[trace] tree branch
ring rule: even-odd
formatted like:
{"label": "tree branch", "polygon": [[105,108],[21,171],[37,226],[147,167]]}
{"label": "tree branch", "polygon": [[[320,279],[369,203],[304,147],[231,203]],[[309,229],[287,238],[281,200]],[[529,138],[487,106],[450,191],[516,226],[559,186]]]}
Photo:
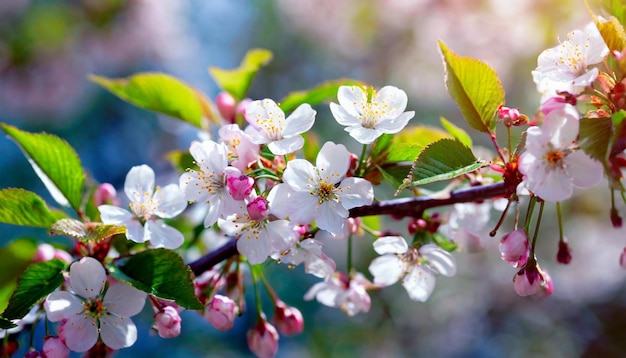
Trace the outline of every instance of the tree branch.
{"label": "tree branch", "polygon": [[[426,209],[450,205],[454,204],[484,200],[504,195],[507,193],[508,187],[504,181],[499,183],[472,187],[451,192],[449,196],[445,198],[433,198],[428,196],[396,199],[378,202],[371,205],[354,208],[350,210],[350,217],[357,217],[377,215],[392,215],[402,217],[419,217]],[[195,261],[188,265],[197,277],[198,276],[222,261],[236,254],[237,254],[236,241],[237,240],[233,239],[221,247],[209,253]]]}

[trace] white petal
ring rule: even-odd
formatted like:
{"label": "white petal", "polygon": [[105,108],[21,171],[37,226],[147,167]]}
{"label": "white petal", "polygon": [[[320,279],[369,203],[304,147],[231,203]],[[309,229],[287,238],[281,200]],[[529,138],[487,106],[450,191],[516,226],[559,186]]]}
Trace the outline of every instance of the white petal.
{"label": "white petal", "polygon": [[160,220],[146,222],[145,227],[146,232],[148,232],[149,239],[152,245],[157,248],[163,247],[170,249],[176,249],[182,245],[184,241],[184,237],[182,233],[176,229],[166,224]]}
{"label": "white petal", "polygon": [[126,235],[127,239],[139,243],[144,243],[149,236],[148,234],[147,236],[143,226],[140,222],[136,220],[132,220],[126,224]]}
{"label": "white petal", "polygon": [[388,117],[394,118],[401,114],[406,108],[408,100],[406,93],[402,90],[396,87],[392,86],[385,86],[376,93],[372,99],[372,102],[377,102],[385,105],[384,107],[388,110],[387,115],[384,117],[390,118]]}
{"label": "white petal", "polygon": [[444,250],[438,246],[434,244],[427,244],[420,247],[419,252],[422,257],[427,260],[429,265],[436,273],[451,277],[456,274],[456,261],[454,257],[448,252]]}
{"label": "white petal", "polygon": [[349,126],[360,125],[360,122],[358,118],[356,113],[352,114],[345,108],[334,103],[330,103],[330,109],[332,114],[337,122],[341,125],[345,126]]}
{"label": "white petal", "polygon": [[334,285],[330,285],[326,282],[320,282],[311,287],[304,297],[305,300],[310,300],[314,298],[319,302],[327,306],[332,307],[337,307],[338,296],[344,292]]}
{"label": "white petal", "polygon": [[147,297],[146,293],[128,285],[118,281],[110,285],[103,300],[103,304],[109,312],[120,316],[129,317],[136,315],[142,310]]}
{"label": "white petal", "polygon": [[298,135],[307,131],[310,130],[314,123],[315,119],[316,111],[308,104],[304,103],[297,107],[295,111],[291,115],[286,118],[286,125],[282,132],[283,136],[287,137],[289,136]]}
{"label": "white petal", "polygon": [[316,167],[319,173],[321,180],[327,183],[333,184],[337,183],[344,178],[350,164],[350,160],[349,153],[345,146],[341,144],[337,144],[330,142],[326,142],[323,146],[318,154],[316,161]]}
{"label": "white petal", "polygon": [[288,184],[293,189],[299,191],[304,191],[308,192],[316,187],[318,182],[318,176],[312,164],[303,159],[296,159],[289,161],[283,175],[283,181]]}
{"label": "white petal", "polygon": [[406,253],[408,249],[408,245],[406,241],[403,237],[399,236],[385,236],[379,238],[374,241],[373,246],[374,250],[380,255],[389,254],[401,254]]}
{"label": "white petal", "polygon": [[112,314],[103,316],[100,320],[101,328],[100,336],[105,345],[115,350],[132,346],[137,339],[137,328],[130,318],[124,317],[119,317]]}
{"label": "white petal", "polygon": [[215,224],[220,216],[223,214],[224,208],[224,201],[220,199],[219,195],[212,195],[208,204],[207,214],[204,220],[204,224],[205,228],[207,228]]}
{"label": "white petal", "polygon": [[296,243],[298,236],[294,230],[294,224],[286,220],[276,220],[267,223],[264,230],[263,235],[267,236],[267,241],[270,245],[272,251],[279,253],[289,249]]}
{"label": "white petal", "polygon": [[133,202],[142,202],[151,197],[154,190],[155,178],[155,173],[149,166],[145,165],[133,166],[128,173],[125,180],[124,190],[128,198]]}
{"label": "white petal", "polygon": [[201,143],[197,142],[193,142],[190,148],[190,153],[202,171],[208,174],[211,173],[215,173],[220,176],[228,164],[228,149],[225,144],[208,140]]}
{"label": "white petal", "polygon": [[326,230],[335,235],[342,233],[345,220],[348,216],[348,211],[341,204],[334,201],[327,201],[318,206],[316,221],[317,226],[321,229]]}
{"label": "white petal", "polygon": [[534,174],[538,176],[534,182],[529,181],[528,183],[529,189],[542,199],[551,202],[563,201],[571,197],[573,193],[573,187],[572,180],[564,169],[557,168],[545,171],[542,176],[538,171]]}
{"label": "white petal", "polygon": [[367,95],[364,91],[360,86],[341,86],[338,91],[338,101],[341,107],[342,107],[350,114],[356,117],[359,113],[359,109],[360,105],[367,102]]}
{"label": "white petal", "polygon": [[573,184],[577,187],[582,188],[588,188],[596,185],[601,181],[604,173],[602,164],[598,161],[590,157],[581,150],[575,152],[570,154],[564,159],[564,163],[567,167],[569,174],[573,180]]}
{"label": "white petal", "polygon": [[373,187],[371,183],[365,179],[361,178],[350,177],[343,180],[340,185],[337,193],[344,208],[348,209],[372,204],[374,198]]}
{"label": "white petal", "polygon": [[413,110],[409,112],[405,112],[401,114],[397,117],[392,119],[382,119],[377,123],[376,128],[384,133],[393,134],[400,132],[407,125],[410,120],[414,117],[415,113]]}
{"label": "white petal", "polygon": [[353,127],[346,127],[346,131],[356,140],[360,143],[365,144],[370,144],[376,140],[379,136],[383,134],[383,132],[377,129],[373,128],[367,128],[360,126],[355,126]]}
{"label": "white petal", "polygon": [[278,155],[283,155],[295,152],[304,146],[304,140],[300,135],[295,136],[276,141],[273,141],[268,144],[268,147],[273,154]]}
{"label": "white petal", "polygon": [[434,289],[436,281],[435,275],[429,269],[422,266],[412,266],[408,273],[403,279],[402,284],[404,286],[412,300],[424,302],[429,298]]}
{"label": "white petal", "polygon": [[70,267],[69,281],[73,291],[80,296],[87,298],[94,298],[100,294],[106,281],[106,273],[101,263],[95,259],[90,257],[84,257],[79,261],[73,263]]}
{"label": "white petal", "polygon": [[290,194],[290,198],[288,204],[290,212],[289,215],[289,219],[293,222],[299,224],[310,224],[315,218],[317,213],[318,207],[317,208],[318,197],[307,192],[299,191],[294,191]]}
{"label": "white petal", "polygon": [[182,212],[187,206],[187,202],[183,193],[178,186],[174,184],[170,184],[155,192],[153,199],[158,201],[158,206],[157,211],[153,213],[153,214],[162,218],[173,218]]}
{"label": "white petal", "polygon": [[66,291],[55,291],[48,296],[44,304],[44,308],[48,319],[52,322],[57,322],[83,312],[84,310],[81,301],[72,294]]}
{"label": "white petal", "polygon": [[186,200],[190,202],[201,202],[209,200],[209,192],[207,188],[207,183],[199,178],[201,174],[195,171],[189,171],[182,174],[179,179],[179,185],[180,189],[183,193]]}
{"label": "white petal", "polygon": [[238,252],[245,256],[251,264],[258,264],[265,261],[270,253],[270,246],[265,237],[261,237],[256,233],[251,230],[245,230],[239,237],[237,241],[237,248]]}
{"label": "white petal", "polygon": [[102,222],[106,224],[125,224],[133,219],[134,215],[127,210],[116,206],[110,205],[101,205],[97,207],[100,212]]}
{"label": "white petal", "polygon": [[76,352],[85,352],[94,346],[98,338],[98,334],[97,321],[87,314],[78,314],[80,315],[75,315],[69,318],[64,327],[64,335],[66,340],[66,344],[69,349]]}
{"label": "white petal", "polygon": [[290,202],[290,196],[292,192],[290,186],[286,184],[279,184],[272,187],[268,195],[267,199],[270,209],[270,213],[281,219],[283,219],[289,216],[290,212],[288,203]]}
{"label": "white petal", "polygon": [[369,271],[374,277],[374,283],[378,285],[388,286],[397,282],[405,273],[406,268],[404,264],[396,255],[391,254],[381,256],[374,259],[369,266]]}

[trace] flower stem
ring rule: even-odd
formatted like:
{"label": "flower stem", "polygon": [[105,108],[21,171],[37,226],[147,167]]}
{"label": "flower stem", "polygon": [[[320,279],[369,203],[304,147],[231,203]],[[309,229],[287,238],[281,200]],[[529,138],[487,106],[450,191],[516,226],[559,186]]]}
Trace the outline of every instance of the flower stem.
{"label": "flower stem", "polygon": [[352,266],[352,235],[349,235],[348,237],[347,248],[347,271],[348,277],[351,277],[350,272],[351,274]]}
{"label": "flower stem", "polygon": [[529,232],[530,226],[530,222],[536,201],[536,197],[532,196],[529,203],[527,210],[524,227],[527,233]]}
{"label": "flower stem", "polygon": [[361,172],[364,171],[365,157],[366,159],[367,144],[363,144],[362,150],[359,161],[359,164],[356,171],[354,172],[359,176],[360,176],[364,173]]}
{"label": "flower stem", "polygon": [[556,204],[557,214],[557,218],[559,230],[559,241],[563,241],[563,237],[564,237],[563,233],[562,214],[560,202],[557,202]]}
{"label": "flower stem", "polygon": [[531,246],[531,257],[534,257],[536,242],[541,221],[543,210],[545,202],[543,200],[540,204],[540,206],[537,220]]}
{"label": "flower stem", "polygon": [[260,296],[258,285],[259,276],[263,274],[259,272],[260,268],[259,265],[256,265],[248,264],[249,266],[252,279],[254,294],[255,298],[255,302],[257,310],[257,316],[259,319],[262,315],[263,311]]}
{"label": "flower stem", "polygon": [[261,271],[259,276],[264,287],[268,293],[271,299],[274,304],[274,306],[279,299],[278,296],[269,283],[266,278],[262,271]]}

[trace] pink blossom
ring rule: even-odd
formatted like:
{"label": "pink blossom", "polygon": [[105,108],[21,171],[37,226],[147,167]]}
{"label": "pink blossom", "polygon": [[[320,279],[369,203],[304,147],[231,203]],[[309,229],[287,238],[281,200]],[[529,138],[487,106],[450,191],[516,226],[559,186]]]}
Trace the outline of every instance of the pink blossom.
{"label": "pink blossom", "polygon": [[267,200],[263,197],[256,197],[251,202],[247,204],[247,209],[251,220],[259,221],[263,220],[267,217],[268,213],[268,205]]}
{"label": "pink blossom", "polygon": [[165,306],[162,311],[157,312],[154,316],[155,322],[154,328],[158,331],[159,336],[162,338],[173,338],[179,336],[181,329],[181,322],[182,320],[178,312],[174,307],[170,306]]}
{"label": "pink blossom", "polygon": [[204,316],[216,329],[223,331],[229,330],[233,327],[235,318],[238,312],[238,308],[235,302],[231,299],[229,297],[217,294],[213,298],[206,308]]}
{"label": "pink blossom", "polygon": [[112,205],[119,205],[119,199],[117,198],[117,194],[116,190],[112,184],[108,183],[103,183],[94,191],[93,198],[94,204],[96,207],[98,206],[107,204]]}
{"label": "pink blossom", "polygon": [[259,358],[270,358],[275,356],[278,350],[278,344],[279,336],[276,328],[267,322],[267,321],[264,317],[260,317],[258,320],[256,325],[248,331],[247,338],[248,345],[251,351]]}
{"label": "pink blossom", "polygon": [[276,326],[281,333],[286,336],[290,336],[299,334],[303,331],[304,325],[304,321],[303,317],[301,313],[297,308],[288,306],[282,301],[277,301],[276,303],[273,321]]}
{"label": "pink blossom", "polygon": [[53,246],[49,244],[45,243],[41,243],[43,244],[38,245],[32,260],[35,262],[40,262],[52,260],[54,258],[55,250]]}
{"label": "pink blossom", "polygon": [[527,263],[524,267],[517,272],[513,279],[514,288],[517,294],[521,296],[530,296],[538,293],[544,296],[550,295],[553,293],[554,289],[551,278],[548,273],[541,269],[533,259]]}
{"label": "pink blossom", "polygon": [[48,337],[45,341],[43,347],[42,352],[46,358],[61,358],[68,357],[70,352],[69,348],[67,347],[59,337]]}
{"label": "pink blossom", "polygon": [[526,264],[530,251],[530,247],[527,235],[525,229],[518,229],[505,235],[501,240],[499,248],[501,253],[502,259],[514,267],[521,267]]}
{"label": "pink blossom", "polygon": [[230,93],[226,92],[220,92],[215,99],[215,103],[221,116],[229,123],[233,123],[235,119],[236,111],[236,101],[234,97]]}
{"label": "pink blossom", "polygon": [[371,304],[371,300],[364,286],[372,284],[361,274],[357,273],[350,279],[345,273],[336,273],[324,282],[320,282],[311,287],[304,297],[305,300],[310,300],[316,298],[318,302],[330,307],[337,307],[341,309],[349,316],[353,316],[360,312],[365,312],[369,311]]}
{"label": "pink blossom", "polygon": [[254,178],[238,173],[240,175],[231,175],[230,172],[227,176],[227,184],[228,190],[231,195],[234,199],[239,201],[243,200],[250,195],[253,189],[255,183]]}
{"label": "pink blossom", "polygon": [[219,141],[227,146],[227,157],[232,166],[242,171],[245,171],[249,165],[259,159],[259,145],[252,142],[250,135],[241,130],[238,124],[223,125],[219,130]]}

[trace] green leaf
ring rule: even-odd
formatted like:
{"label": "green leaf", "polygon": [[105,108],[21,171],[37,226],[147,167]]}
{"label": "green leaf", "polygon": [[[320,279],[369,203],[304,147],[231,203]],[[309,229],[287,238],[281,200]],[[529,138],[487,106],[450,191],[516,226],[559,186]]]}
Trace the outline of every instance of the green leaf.
{"label": "green leaf", "polygon": [[111,275],[120,280],[126,282],[136,288],[163,299],[174,300],[179,305],[188,309],[199,310],[204,308],[194,293],[194,287],[191,278],[191,271],[175,251],[162,248],[140,252],[130,257],[120,259],[107,266]]}
{"label": "green leaf", "polygon": [[161,73],[140,73],[126,78],[114,79],[93,75],[88,76],[90,80],[100,85],[122,99],[141,108],[161,113],[188,123],[200,128],[204,128],[203,117],[217,123],[214,106],[211,101],[195,88],[172,76]]}
{"label": "green leaf", "polygon": [[440,128],[428,126],[412,126],[406,128],[401,132],[392,137],[387,156],[386,162],[397,162],[406,161],[413,162],[425,147],[434,142],[443,138],[450,138],[451,136]]}
{"label": "green leaf", "polygon": [[43,199],[34,193],[23,189],[14,188],[0,189],[0,222],[15,225],[48,228],[55,222],[65,216],[64,212],[49,209]]}
{"label": "green leaf", "polygon": [[85,176],[79,157],[71,146],[64,140],[54,135],[43,133],[31,133],[19,130],[15,127],[5,124],[1,124],[3,131],[17,143],[28,159],[35,172],[43,182],[53,197],[60,205],[72,207],[75,211],[79,212],[82,199],[82,193]]}
{"label": "green leaf", "polygon": [[54,259],[49,261],[35,263],[29,266],[24,272],[18,282],[16,290],[10,298],[8,306],[1,316],[6,320],[22,319],[29,311],[32,307],[49,294],[58,288],[64,281],[62,273],[66,266],[66,263],[58,259]]}
{"label": "green leaf", "polygon": [[439,41],[440,49],[443,57],[445,72],[445,81],[449,94],[455,101],[466,120],[472,128],[482,132],[492,132],[496,124],[494,118],[497,108],[504,103],[505,94],[501,83],[495,71],[485,63],[473,58],[459,56],[447,48],[443,42]]}
{"label": "green leaf", "polygon": [[432,236],[433,241],[440,247],[444,250],[450,252],[452,252],[456,250],[458,246],[455,242],[451,241],[446,237],[440,233],[439,232],[435,232]]}
{"label": "green leaf", "polygon": [[351,79],[346,79],[344,78],[325,82],[310,89],[301,91],[292,92],[280,101],[280,107],[286,114],[295,110],[300,104],[307,103],[313,106],[325,102],[336,100],[339,87],[344,86],[367,86],[363,82]]}
{"label": "green leaf", "polygon": [[232,95],[238,102],[245,98],[253,79],[260,68],[270,62],[273,56],[271,51],[263,49],[253,49],[248,51],[238,68],[231,70],[226,70],[216,67],[212,67],[208,70],[220,88]]}
{"label": "green leaf", "polygon": [[370,155],[373,159],[374,160],[380,156],[381,154],[386,152],[388,148],[391,143],[391,141],[394,136],[393,134],[383,134],[375,141],[370,153]]}
{"label": "green leaf", "polygon": [[447,139],[443,139],[433,143],[423,150],[420,155],[416,160],[413,172],[413,185],[415,186],[443,180],[451,179],[478,169],[489,164],[484,162],[478,162],[471,150],[458,140]]}
{"label": "green leaf", "polygon": [[470,136],[462,129],[446,119],[440,116],[440,121],[442,125],[447,132],[466,146],[470,148],[472,147],[472,140]]}
{"label": "green leaf", "polygon": [[33,240],[23,238],[15,240],[0,250],[0,310],[3,310],[7,307],[9,299],[16,287],[18,278],[31,262],[37,248],[37,246]]}
{"label": "green leaf", "polygon": [[78,220],[67,218],[54,222],[49,231],[51,235],[66,235],[80,240],[84,242],[91,241],[98,241],[109,238],[115,235],[126,233],[126,228],[123,226],[112,224],[92,223],[94,222],[84,223]]}
{"label": "green leaf", "polygon": [[603,163],[606,163],[610,141],[612,136],[613,128],[612,118],[583,118],[580,120],[579,139],[579,145],[585,153]]}

